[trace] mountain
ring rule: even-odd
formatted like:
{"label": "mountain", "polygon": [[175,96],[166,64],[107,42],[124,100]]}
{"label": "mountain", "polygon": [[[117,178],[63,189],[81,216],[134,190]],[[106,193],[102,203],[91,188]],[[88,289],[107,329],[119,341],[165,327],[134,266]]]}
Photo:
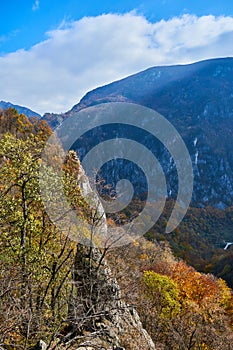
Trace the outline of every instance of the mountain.
{"label": "mountain", "polygon": [[[138,104],[154,109],[168,119],[181,135],[186,144],[192,160],[194,176],[194,188],[192,200],[194,206],[205,207],[209,205],[222,209],[233,204],[233,157],[232,153],[233,141],[233,58],[221,58],[208,60],[186,65],[154,67],[89,92],[71,110],[64,114],[48,114],[43,117],[54,127],[65,118],[75,114],[84,108],[107,102],[130,102]],[[155,153],[166,174],[169,194],[175,199],[177,191],[177,180],[173,162],[169,162],[169,153],[159,145],[154,146],[152,141],[146,141],[147,136],[139,134],[140,142],[151,148],[156,148]],[[93,138],[90,134],[85,147],[77,143],[76,147],[82,158],[90,147]],[[133,167],[126,165],[124,176],[129,177],[134,171]],[[141,177],[137,182],[142,191],[146,188]],[[134,130],[128,130],[124,133],[131,137],[135,136]],[[102,131],[95,133],[95,138],[99,137],[103,142]],[[113,134],[113,129],[103,130],[109,134]],[[120,178],[114,178],[113,183]],[[124,136],[121,130],[119,135]]]}
{"label": "mountain", "polygon": [[20,114],[24,114],[28,117],[36,116],[40,118],[41,118],[41,115],[36,112],[35,112],[30,109],[26,107],[21,106],[10,103],[11,102],[0,101],[0,109],[15,108],[18,112]]}

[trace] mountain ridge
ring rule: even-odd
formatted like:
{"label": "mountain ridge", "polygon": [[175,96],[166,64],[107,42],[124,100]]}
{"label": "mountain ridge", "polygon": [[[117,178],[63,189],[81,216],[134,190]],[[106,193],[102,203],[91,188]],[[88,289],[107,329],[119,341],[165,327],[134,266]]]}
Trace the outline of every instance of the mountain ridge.
{"label": "mountain ridge", "polygon": [[[185,65],[158,66],[149,68],[140,72],[90,91],[75,105],[68,112],[59,114],[47,113],[42,117],[54,128],[67,118],[77,113],[84,108],[107,102],[127,102],[139,104],[154,109],[170,121],[184,139],[192,160],[194,175],[194,190],[192,202],[195,206],[204,207],[210,205],[221,209],[233,205],[233,157],[231,153],[233,145],[233,57],[211,59]],[[167,158],[163,151],[157,158],[162,163],[166,173],[173,171],[166,164]],[[172,186],[176,186],[172,178]],[[173,198],[176,196],[174,191]]]}
{"label": "mountain ridge", "polygon": [[[170,121],[182,137],[188,149],[192,160],[194,175],[194,190],[192,202],[195,206],[205,207],[209,205],[222,209],[233,204],[233,158],[231,150],[233,146],[233,57],[226,58],[212,59],[186,65],[179,65],[152,67],[128,77],[90,91],[69,111],[63,114],[47,114],[43,117],[54,127],[64,119],[77,113],[84,108],[107,102],[129,102],[139,104],[154,109]],[[158,159],[163,165],[167,174],[172,171],[165,163],[165,152],[160,152]]]}
{"label": "mountain ridge", "polygon": [[[139,72],[124,78],[94,89],[88,92],[84,96],[79,103],[73,106],[71,110],[67,112],[75,111],[80,109],[80,106],[88,101],[89,97],[97,92],[102,92],[106,89],[111,89],[111,87],[116,87],[116,86],[135,78],[139,78],[145,74],[149,73],[150,77],[151,79],[151,75],[150,73],[155,74],[155,79],[161,78],[161,74],[160,70],[162,70],[166,73],[168,73],[167,77],[167,81],[164,83],[175,81],[179,78],[182,78],[182,75],[178,75],[178,70],[181,71],[185,66],[186,71],[183,77],[189,73],[193,73],[198,70],[199,67],[204,68],[206,65],[218,62],[218,63],[223,62],[229,61],[233,62],[233,57],[227,57],[225,58],[220,58],[210,59],[188,64],[169,65],[163,66],[157,66],[151,67]],[[169,75],[170,72],[173,75]],[[161,89],[161,83],[159,87]],[[156,72],[158,74],[156,77]]]}
{"label": "mountain ridge", "polygon": [[0,107],[1,109],[14,108],[18,111],[19,114],[24,114],[28,117],[36,116],[40,118],[41,118],[41,115],[38,113],[34,111],[27,107],[22,106],[14,104],[13,104],[10,102],[0,101]]}

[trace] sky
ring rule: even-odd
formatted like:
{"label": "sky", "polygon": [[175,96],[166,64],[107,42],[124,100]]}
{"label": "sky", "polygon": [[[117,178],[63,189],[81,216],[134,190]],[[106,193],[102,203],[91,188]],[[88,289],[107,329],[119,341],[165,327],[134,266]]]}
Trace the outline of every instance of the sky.
{"label": "sky", "polygon": [[197,0],[193,1],[181,0],[96,0],[92,1],[88,0],[10,0],[1,2],[0,41],[0,100],[29,107],[39,113],[51,112],[58,113],[67,111],[75,104],[90,90],[156,65],[184,64],[211,58],[233,56],[233,2],[229,0]]}

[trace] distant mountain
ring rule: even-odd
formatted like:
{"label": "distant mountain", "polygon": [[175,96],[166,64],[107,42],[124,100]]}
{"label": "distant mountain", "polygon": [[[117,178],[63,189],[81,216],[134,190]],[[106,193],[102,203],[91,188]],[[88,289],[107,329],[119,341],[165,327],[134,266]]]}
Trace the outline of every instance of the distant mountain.
{"label": "distant mountain", "polygon": [[35,112],[30,109],[26,107],[21,106],[10,103],[11,102],[0,101],[0,107],[1,109],[14,108],[18,111],[19,114],[23,114],[27,116],[28,117],[36,116],[40,118],[41,118],[41,115],[39,113]]}
{"label": "distant mountain", "polygon": [[[121,80],[96,89],[86,94],[78,104],[65,114],[48,114],[43,117],[54,127],[64,119],[84,108],[101,103],[122,101],[140,104],[155,110],[164,116],[172,123],[182,136],[189,150],[193,164],[194,176],[194,189],[192,203],[203,208],[210,205],[220,208],[233,205],[233,71],[233,58],[222,58],[203,61],[188,65],[154,67]],[[156,148],[155,153],[163,168],[166,175],[170,196],[175,198],[177,189],[177,180],[173,162],[169,162],[169,154],[159,145],[154,145],[148,141],[145,141],[147,147]],[[75,144],[82,158],[89,148],[93,138],[90,134],[85,145]],[[129,177],[136,171],[129,165],[125,165],[125,177]],[[144,184],[142,178],[137,183],[138,187],[144,190]],[[134,131],[126,130],[127,136],[135,136]],[[103,132],[99,131],[95,136],[101,139]],[[147,135],[139,135],[142,144]],[[107,129],[105,133],[112,134],[113,130]],[[116,176],[113,182],[119,180]]]}
{"label": "distant mountain", "polygon": [[[168,201],[167,211],[147,234],[147,239],[168,240],[175,254],[184,259],[198,270],[212,273],[226,280],[233,289],[232,267],[233,263],[233,245],[224,251],[227,242],[232,242],[233,208],[233,67],[233,58],[223,58],[199,62],[189,65],[154,67],[126,78],[88,92],[79,103],[66,113],[58,115],[54,114],[45,114],[45,119],[54,127],[70,116],[87,107],[96,105],[100,103],[123,101],[137,103],[151,108],[157,111],[167,118],[176,128],[184,139],[192,159],[194,175],[194,189],[191,207],[179,227],[170,234],[164,234],[166,224],[171,212],[170,204],[174,201]],[[155,153],[166,174],[169,196],[176,198],[177,184],[177,176],[174,163],[170,161],[169,155],[159,144],[155,144],[151,141],[144,141],[146,135],[137,135],[128,129],[125,133],[127,137],[133,137],[151,148],[156,148]],[[104,140],[104,134],[110,137],[116,130],[103,129],[89,135],[79,143],[74,146],[82,157],[97,143],[96,139]],[[131,165],[125,164],[123,176],[132,178],[136,172]],[[143,189],[145,184],[142,176],[135,180],[138,187]],[[111,172],[111,163],[107,169]],[[122,129],[117,131],[121,136]],[[116,176],[116,172],[112,172]],[[113,180],[117,181],[117,177]]]}

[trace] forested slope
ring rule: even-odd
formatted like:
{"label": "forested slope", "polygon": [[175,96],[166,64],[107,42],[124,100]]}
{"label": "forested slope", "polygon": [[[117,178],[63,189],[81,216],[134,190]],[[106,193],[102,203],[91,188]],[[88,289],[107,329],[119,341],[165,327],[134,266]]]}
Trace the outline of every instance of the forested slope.
{"label": "forested slope", "polygon": [[[149,242],[143,239],[122,247],[102,249],[82,246],[79,242],[72,240],[66,235],[49,219],[42,200],[39,187],[39,171],[43,163],[41,157],[46,141],[52,132],[46,123],[36,118],[29,119],[23,115],[19,115],[13,108],[0,113],[0,229],[0,346],[4,349],[28,349],[42,339],[47,345],[48,349],[79,349],[83,348],[140,350],[165,349],[232,349],[232,325],[233,309],[232,292],[224,280],[198,272],[183,261],[174,257],[168,245]],[[80,162],[74,151],[69,151],[62,165],[62,180],[65,193],[71,207],[89,223],[93,223],[93,210],[84,198],[77,180],[77,175],[80,170]],[[49,156],[50,166],[49,170],[55,180],[58,166],[57,149],[50,148]],[[109,220],[109,225],[115,225],[113,220]],[[142,325],[135,310],[140,314]]]}

